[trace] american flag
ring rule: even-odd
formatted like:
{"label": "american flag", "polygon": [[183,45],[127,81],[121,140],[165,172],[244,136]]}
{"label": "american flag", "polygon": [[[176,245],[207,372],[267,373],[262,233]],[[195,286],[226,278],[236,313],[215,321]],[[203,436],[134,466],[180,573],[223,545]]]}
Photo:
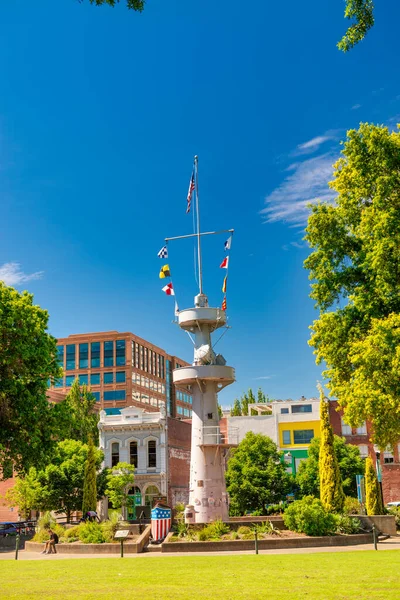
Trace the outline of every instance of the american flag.
{"label": "american flag", "polygon": [[152,537],[154,541],[160,541],[164,539],[168,533],[171,527],[171,509],[160,505],[156,505],[151,512],[151,531]]}
{"label": "american flag", "polygon": [[192,174],[190,181],[188,193],[187,198],[187,206],[186,213],[189,213],[191,208],[191,204],[192,194],[195,189],[195,179],[194,168]]}

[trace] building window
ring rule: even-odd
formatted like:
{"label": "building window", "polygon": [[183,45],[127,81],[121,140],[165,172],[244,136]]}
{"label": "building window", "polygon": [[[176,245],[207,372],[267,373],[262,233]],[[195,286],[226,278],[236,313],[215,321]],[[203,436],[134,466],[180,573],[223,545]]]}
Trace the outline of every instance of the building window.
{"label": "building window", "polygon": [[126,379],[126,375],[125,371],[117,371],[116,374],[116,380],[115,378],[116,383],[125,383]]}
{"label": "building window", "polygon": [[366,435],[367,433],[367,427],[365,422],[359,427],[357,427],[356,432],[359,435]]}
{"label": "building window", "polygon": [[368,456],[368,446],[366,445],[359,445],[358,447],[359,449],[361,458],[367,458]]}
{"label": "building window", "polygon": [[160,495],[160,494],[159,490],[157,486],[151,485],[146,489],[145,498],[145,505],[147,505],[153,507],[154,501],[156,497]]}
{"label": "building window", "polygon": [[126,393],[125,390],[112,390],[114,391],[104,392],[103,398],[104,396],[104,401],[125,400]]}
{"label": "building window", "polygon": [[314,436],[314,430],[296,430],[293,432],[294,436],[294,444],[306,444],[310,443]]}
{"label": "building window", "polygon": [[103,378],[104,384],[112,384],[114,379],[113,374],[113,372],[105,372]]}
{"label": "building window", "polygon": [[88,385],[88,375],[86,374],[80,374],[79,377],[79,384],[82,385]]}
{"label": "building window", "polygon": [[100,402],[100,392],[91,392],[94,397],[95,397],[96,401],[96,402]]}
{"label": "building window", "polygon": [[311,413],[312,411],[312,405],[308,404],[303,404],[299,405],[295,405],[291,407],[291,410],[292,414],[305,413]]}
{"label": "building window", "polygon": [[342,435],[351,435],[352,433],[352,428],[344,422],[343,418],[341,418],[341,425]]}
{"label": "building window", "polygon": [[130,464],[137,468],[138,464],[138,449],[137,442],[130,442]]}
{"label": "building window", "polygon": [[290,430],[285,430],[283,431],[282,432],[283,444],[286,445],[291,444],[291,434]]}
{"label": "building window", "polygon": [[156,441],[152,440],[148,441],[148,468],[156,468],[157,464],[156,445]]}
{"label": "building window", "polygon": [[74,370],[75,368],[75,344],[71,344],[66,346],[66,370]]}
{"label": "building window", "polygon": [[112,341],[107,341],[105,342],[104,343],[104,367],[110,367],[114,366],[114,342]]}
{"label": "building window", "polygon": [[135,367],[138,368],[139,368],[140,361],[139,348],[139,344],[135,342]]}
{"label": "building window", "polygon": [[281,414],[289,414],[289,409],[287,408],[281,408],[280,410]]}
{"label": "building window", "polygon": [[119,443],[117,442],[113,442],[111,448],[111,465],[112,467],[116,466],[119,462],[119,454],[120,456],[119,447]]}
{"label": "building window", "polygon": [[125,366],[126,362],[125,361],[125,340],[117,340],[116,343],[116,366]]}
{"label": "building window", "polygon": [[62,387],[64,386],[63,379],[64,378],[59,378],[61,379],[56,379],[54,385],[54,387]]}
{"label": "building window", "polygon": [[57,346],[57,360],[59,364],[63,369],[64,365],[64,346],[60,345],[62,346]]}
{"label": "building window", "polygon": [[82,343],[84,344],[79,344],[79,369],[87,369],[88,367],[88,343]]}
{"label": "building window", "polygon": [[142,370],[144,370],[143,359],[143,347],[141,344],[139,347],[140,359],[139,368]]}
{"label": "building window", "polygon": [[92,368],[96,368],[100,367],[100,342],[92,342],[91,345],[91,366]]}
{"label": "building window", "polygon": [[92,373],[90,379],[91,386],[92,385],[100,385],[100,373]]}
{"label": "building window", "polygon": [[384,458],[384,464],[389,464],[394,463],[394,456],[392,452],[392,450],[389,445],[384,452],[383,454]]}
{"label": "building window", "polygon": [[75,379],[75,375],[67,375],[65,379],[66,383],[66,387],[71,387]]}

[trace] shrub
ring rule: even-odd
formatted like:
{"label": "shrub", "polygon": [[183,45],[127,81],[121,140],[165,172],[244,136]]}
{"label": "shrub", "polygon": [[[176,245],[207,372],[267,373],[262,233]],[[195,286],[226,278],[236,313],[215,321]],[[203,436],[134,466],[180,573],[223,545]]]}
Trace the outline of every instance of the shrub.
{"label": "shrub", "polygon": [[288,504],[287,502],[283,502],[279,504],[277,504],[269,505],[266,510],[264,514],[267,515],[271,515],[282,514],[285,510],[287,508]]}
{"label": "shrub", "polygon": [[106,541],[111,543],[114,539],[115,534],[119,526],[120,520],[121,515],[117,513],[113,513],[108,520],[107,520],[100,524]]}
{"label": "shrub", "polygon": [[49,535],[48,529],[39,529],[35,534],[33,538],[32,537],[32,541],[40,543],[44,543],[45,541],[49,540]]}
{"label": "shrub", "polygon": [[241,539],[247,540],[254,539],[254,529],[248,526],[240,526],[237,531],[240,536]]}
{"label": "shrub", "polygon": [[400,529],[400,507],[392,507],[388,508],[388,514],[395,516],[395,520],[397,529]]}
{"label": "shrub", "polygon": [[94,522],[87,522],[89,523],[82,524],[79,528],[79,538],[82,542],[87,544],[94,543],[104,543],[106,540],[102,529],[101,524]]}
{"label": "shrub", "polygon": [[67,528],[64,534],[64,536],[69,542],[70,540],[70,538],[75,538],[79,539],[79,532],[81,525],[78,525],[68,529]]}
{"label": "shrub", "polygon": [[346,495],[344,505],[343,512],[345,515],[358,514],[362,513],[361,512],[361,507],[359,501],[355,498]]}
{"label": "shrub", "polygon": [[201,529],[198,533],[197,537],[199,541],[208,541],[209,539],[209,535],[207,529],[208,528]]}
{"label": "shrub", "polygon": [[224,523],[220,520],[215,520],[217,521],[211,523],[205,527],[199,532],[198,537],[199,541],[204,541],[210,539],[220,539],[224,535],[230,532],[229,526]]}
{"label": "shrub", "polygon": [[175,526],[175,530],[179,538],[187,537],[187,536],[189,532],[189,525],[184,523],[183,521],[178,521],[176,525]]}
{"label": "shrub", "polygon": [[337,523],[337,532],[344,534],[354,534],[358,533],[361,529],[361,523],[359,519],[352,517],[348,515],[340,515],[336,517]]}
{"label": "shrub", "polygon": [[232,531],[231,534],[231,538],[232,540],[236,540],[240,538],[239,533],[236,531]]}
{"label": "shrub", "polygon": [[177,520],[182,520],[184,519],[184,515],[185,505],[182,503],[177,503],[174,507],[174,518]]}
{"label": "shrub", "polygon": [[53,532],[57,534],[59,538],[65,536],[65,532],[66,532],[65,528],[61,525],[57,523],[50,528],[54,531]]}
{"label": "shrub", "polygon": [[336,520],[334,515],[326,510],[322,504],[321,501],[312,496],[306,496],[299,500],[293,502],[286,510],[283,517],[285,525],[291,530],[311,536],[322,536],[331,534],[336,531]]}
{"label": "shrub", "polygon": [[269,521],[265,521],[265,522],[257,524],[255,527],[257,531],[258,535],[280,535],[280,530],[274,527],[273,523]]}

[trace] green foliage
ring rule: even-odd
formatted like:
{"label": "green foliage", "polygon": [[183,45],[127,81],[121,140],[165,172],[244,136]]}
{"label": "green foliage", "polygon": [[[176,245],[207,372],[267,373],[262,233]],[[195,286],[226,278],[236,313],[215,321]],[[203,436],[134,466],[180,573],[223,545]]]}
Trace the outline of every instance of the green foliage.
{"label": "green foliage", "polygon": [[82,512],[84,515],[88,511],[95,511],[97,504],[97,473],[95,449],[91,435],[89,438],[87,458],[85,463],[84,482],[83,495]]}
{"label": "green foliage", "polygon": [[96,522],[88,522],[80,525],[79,530],[79,539],[82,543],[87,544],[100,544],[106,542],[106,538],[101,524]]}
{"label": "green foliage", "polygon": [[105,521],[101,524],[105,540],[105,541],[109,542],[113,542],[115,534],[118,529],[121,519],[121,515],[117,513],[113,513],[108,520]]}
{"label": "green foliage", "polygon": [[[230,415],[233,416],[248,416],[248,408],[249,404],[260,403],[267,403],[269,400],[268,396],[264,394],[260,387],[257,392],[257,401],[251,387],[247,393],[242,394],[241,399],[235,399],[233,407],[231,408]],[[251,414],[254,415],[259,414],[252,409]]]}
{"label": "green foliage", "polygon": [[338,462],[335,452],[333,431],[330,423],[329,414],[328,403],[324,398],[323,391],[321,387],[320,415],[321,427],[320,449],[319,458],[320,496],[321,502],[328,511],[341,512],[343,508],[345,496],[344,496]]}
{"label": "green foliage", "polygon": [[242,414],[241,404],[239,399],[235,399],[233,407],[232,407],[230,412],[230,416],[241,416]]}
{"label": "green foliage", "polygon": [[313,207],[306,230],[306,239],[313,251],[305,262],[312,284],[311,296],[320,310],[320,318],[313,323],[310,344],[314,349],[318,363],[325,362],[324,376],[328,379],[327,385],[343,410],[346,422],[353,427],[370,420],[373,425],[373,441],[381,448],[396,443],[400,435],[400,381],[398,377],[400,358],[398,350],[400,343],[400,176],[400,132],[389,132],[388,128],[365,123],[357,130],[348,131],[340,160],[335,164],[334,179],[329,185],[338,193],[334,205],[321,203]]}
{"label": "green foliage", "polygon": [[40,517],[37,522],[37,526],[39,530],[47,530],[55,526],[56,522],[50,511],[45,511]]}
{"label": "green foliage", "polygon": [[336,517],[326,509],[320,500],[312,496],[305,496],[305,497],[290,504],[286,510],[283,517],[285,525],[291,530],[311,536],[323,536],[335,533],[336,529]]}
{"label": "green foliage", "polygon": [[366,460],[365,477],[366,506],[367,515],[380,515],[384,514],[379,483],[377,477],[372,460],[369,456]]}
{"label": "green foliage", "polygon": [[72,540],[72,538],[77,539],[79,539],[79,534],[80,528],[82,525],[80,524],[65,530],[64,537],[65,538],[67,542]]}
{"label": "green foliage", "polygon": [[99,415],[96,409],[96,399],[85,384],[80,386],[78,377],[73,383],[69,392],[64,400],[56,405],[55,407],[59,428],[59,435],[61,439],[72,439],[80,441],[84,443],[88,443],[91,436],[96,445],[98,441],[98,427]]}
{"label": "green foliage", "polygon": [[48,540],[50,536],[49,531],[50,529],[60,537],[58,538],[65,536],[65,528],[61,525],[57,523],[54,518],[48,510],[39,519],[37,525],[37,531],[33,537],[33,541],[42,543]]}
{"label": "green foliage", "polygon": [[54,406],[48,403],[47,396],[47,379],[54,380],[61,376],[62,372],[57,363],[57,355],[56,340],[47,333],[48,312],[33,304],[33,296],[26,292],[20,293],[0,281],[0,474],[4,468],[6,474],[11,460],[17,473],[27,472],[32,467],[40,468],[47,463],[54,446],[57,429],[57,423],[54,417]]}
{"label": "green foliage", "polygon": [[18,506],[19,513],[28,521],[32,510],[39,510],[41,506],[42,488],[37,478],[37,472],[35,468],[31,467],[26,475],[17,478],[13,487],[7,490],[5,497],[6,504],[11,507]]}
{"label": "green foliage", "polygon": [[[344,438],[334,435],[333,441],[334,451],[338,461],[343,490],[347,496],[357,496],[356,477],[357,474],[363,474],[365,467],[364,462],[360,455],[359,448],[351,444],[347,444]],[[300,463],[296,476],[296,481],[301,495],[309,495],[320,496],[320,491],[319,466],[320,438],[315,436],[312,440],[308,448],[308,458]]]}
{"label": "green foliage", "polygon": [[337,45],[340,50],[347,52],[363,39],[368,32],[374,25],[374,17],[373,13],[374,9],[374,5],[372,0],[346,0],[345,14],[345,18],[350,19],[354,19],[356,22],[349,27],[346,33]]}
{"label": "green foliage", "polygon": [[257,510],[265,511],[265,505],[276,503],[285,498],[290,488],[291,479],[286,472],[276,445],[271,439],[264,435],[248,432],[237,448],[233,450],[227,466],[226,477],[227,488],[230,498],[230,510],[233,515],[240,515]]}
{"label": "green foliage", "polygon": [[[127,8],[135,11],[142,12],[145,4],[145,0],[126,0]],[[89,0],[90,3],[97,6],[106,5],[110,5],[108,6],[114,7],[118,4],[120,0]],[[83,0],[79,0],[79,2],[83,3]]]}
{"label": "green foliage", "polygon": [[354,517],[351,517],[347,515],[338,515],[336,522],[337,529],[335,530],[339,533],[348,535],[352,534],[356,534],[360,532],[361,528],[361,523],[359,519]]}
{"label": "green foliage", "polygon": [[346,495],[343,510],[344,515],[361,514],[361,507],[359,502],[358,499],[351,497],[347,496]]}
{"label": "green foliage", "polygon": [[283,513],[286,509],[289,503],[285,502],[280,502],[282,503],[269,505],[264,512],[265,515],[278,515]]}
{"label": "green foliage", "polygon": [[237,530],[237,532],[241,539],[247,540],[252,539],[254,539],[254,530],[248,526],[240,526]]}
{"label": "green foliage", "polygon": [[128,496],[129,488],[134,484],[134,475],[135,467],[128,463],[120,462],[108,472],[107,479],[107,483],[105,493],[112,505],[114,509],[126,508],[133,499]]}
{"label": "green foliage", "polygon": [[396,526],[399,531],[400,529],[400,507],[389,507],[387,510],[389,515],[393,515],[395,518]]}
{"label": "green foliage", "polygon": [[234,540],[240,539],[239,533],[236,531],[232,531],[231,534],[231,539]]}

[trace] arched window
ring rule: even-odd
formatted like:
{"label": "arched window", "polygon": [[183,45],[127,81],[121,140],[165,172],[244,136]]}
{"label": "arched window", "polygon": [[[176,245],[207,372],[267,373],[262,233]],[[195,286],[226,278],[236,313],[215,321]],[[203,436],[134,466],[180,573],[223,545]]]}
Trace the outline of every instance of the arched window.
{"label": "arched window", "polygon": [[148,443],[148,468],[156,468],[157,464],[156,444],[156,440],[149,440]]}
{"label": "arched window", "polygon": [[137,442],[133,441],[134,442],[130,442],[130,464],[137,468],[138,464],[138,447]]}
{"label": "arched window", "polygon": [[151,485],[147,487],[145,494],[145,505],[151,506],[152,507],[154,503],[154,498],[160,495],[160,493],[158,487],[154,485]]}
{"label": "arched window", "polygon": [[120,462],[119,457],[120,454],[119,449],[119,443],[117,442],[113,442],[111,446],[111,466],[113,467],[117,465]]}

